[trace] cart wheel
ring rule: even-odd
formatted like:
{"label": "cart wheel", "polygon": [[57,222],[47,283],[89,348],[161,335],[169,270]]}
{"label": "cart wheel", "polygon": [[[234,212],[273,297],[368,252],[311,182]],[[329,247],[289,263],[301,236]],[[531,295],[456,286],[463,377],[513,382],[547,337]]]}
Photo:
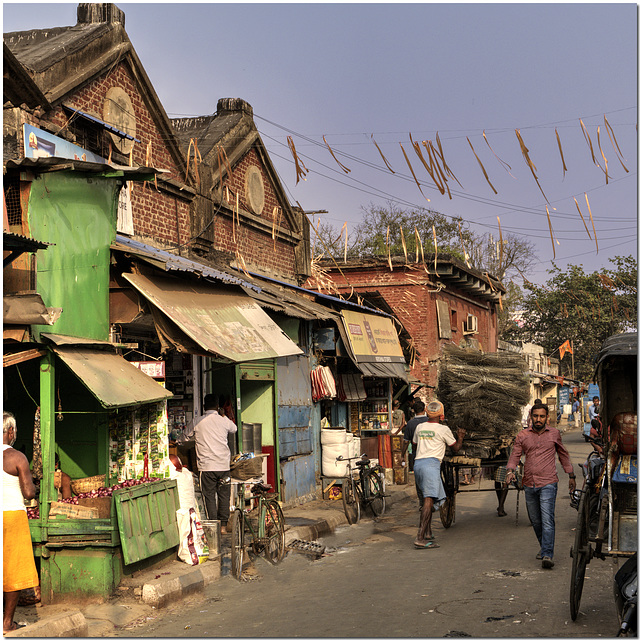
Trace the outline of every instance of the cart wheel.
{"label": "cart wheel", "polygon": [[342,495],[344,511],[349,524],[358,524],[360,517],[360,497],[354,481],[353,477],[348,477],[343,480],[342,487]]}
{"label": "cart wheel", "polygon": [[276,500],[269,500],[265,505],[265,510],[264,514],[265,520],[265,540],[264,551],[266,559],[273,564],[277,564],[284,558],[285,552],[285,518],[281,508]]}
{"label": "cart wheel", "polygon": [[455,494],[446,498],[440,507],[440,516],[442,524],[444,528],[448,528],[452,525],[455,520]]}
{"label": "cart wheel", "polygon": [[574,622],[577,619],[585,576],[586,571],[586,567],[590,560],[591,554],[588,531],[589,523],[589,513],[590,495],[591,491],[588,489],[582,493],[579,505],[575,537],[573,546],[571,550],[572,564],[570,587],[570,604],[571,618]]}
{"label": "cart wheel", "polygon": [[231,571],[233,576],[239,580],[241,579],[244,556],[244,544],[245,540],[244,523],[244,518],[242,513],[236,509],[230,514],[229,524],[231,528]]}

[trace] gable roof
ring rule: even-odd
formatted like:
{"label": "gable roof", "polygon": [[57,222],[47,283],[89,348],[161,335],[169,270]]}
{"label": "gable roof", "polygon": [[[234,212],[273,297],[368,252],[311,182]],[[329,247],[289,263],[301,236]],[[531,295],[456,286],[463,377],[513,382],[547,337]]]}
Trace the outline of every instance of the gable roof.
{"label": "gable roof", "polygon": [[205,163],[213,169],[214,187],[220,183],[220,175],[224,176],[227,172],[225,166],[218,167],[218,148],[223,148],[232,169],[253,147],[259,157],[268,176],[292,231],[298,234],[302,231],[299,218],[295,215],[253,119],[253,109],[250,104],[239,98],[223,98],[218,100],[216,113],[211,115],[187,118],[170,119],[176,135],[180,141],[183,149],[186,152],[192,139],[197,139],[198,149]]}
{"label": "gable roof", "polygon": [[3,34],[4,43],[26,71],[51,105],[57,106],[76,89],[105,72],[117,63],[126,61],[140,89],[140,93],[158,128],[177,167],[184,173],[186,169],[186,161],[167,115],[124,28],[124,14],[116,5],[109,3],[80,3],[77,12],[78,20],[77,25],[7,33]]}

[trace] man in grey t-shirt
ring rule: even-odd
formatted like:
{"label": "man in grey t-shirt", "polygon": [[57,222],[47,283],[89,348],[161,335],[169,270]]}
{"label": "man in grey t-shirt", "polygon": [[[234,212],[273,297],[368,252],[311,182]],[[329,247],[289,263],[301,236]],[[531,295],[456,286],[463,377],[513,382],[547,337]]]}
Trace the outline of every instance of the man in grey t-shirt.
{"label": "man in grey t-shirt", "polygon": [[207,394],[204,398],[204,415],[194,422],[195,444],[200,486],[204,499],[207,518],[213,520],[220,520],[221,526],[221,533],[227,533],[227,524],[230,512],[230,461],[231,455],[228,444],[228,434],[237,432],[237,426],[228,418],[219,414],[218,409],[219,404],[217,395]]}

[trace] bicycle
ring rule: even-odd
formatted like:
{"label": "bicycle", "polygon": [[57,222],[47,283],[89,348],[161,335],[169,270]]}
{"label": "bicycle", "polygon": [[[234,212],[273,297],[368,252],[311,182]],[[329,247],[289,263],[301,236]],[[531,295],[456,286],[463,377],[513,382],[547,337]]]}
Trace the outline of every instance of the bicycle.
{"label": "bicycle", "polygon": [[[367,455],[351,458],[337,457],[336,461],[347,461],[348,473],[342,484],[342,495],[344,511],[349,524],[358,524],[361,514],[361,505],[365,508],[370,507],[375,518],[384,514],[386,507],[386,495],[384,491],[384,482],[382,474],[383,468],[379,465],[370,468],[370,461]],[[352,460],[356,460],[355,465],[358,469],[358,481],[353,476]]]}
{"label": "bicycle", "polygon": [[[254,485],[251,491],[251,495],[247,497],[245,482],[240,482],[238,488],[238,494],[230,516],[231,540],[231,573],[238,580],[242,580],[243,563],[247,546],[246,541],[247,534],[252,536],[251,547],[256,555],[264,554],[265,558],[273,564],[278,564],[285,556],[285,519],[281,508],[278,502],[278,494],[272,491],[272,486],[261,482]],[[246,501],[257,497],[257,505],[246,507]],[[257,515],[253,517],[251,513],[257,511]]]}

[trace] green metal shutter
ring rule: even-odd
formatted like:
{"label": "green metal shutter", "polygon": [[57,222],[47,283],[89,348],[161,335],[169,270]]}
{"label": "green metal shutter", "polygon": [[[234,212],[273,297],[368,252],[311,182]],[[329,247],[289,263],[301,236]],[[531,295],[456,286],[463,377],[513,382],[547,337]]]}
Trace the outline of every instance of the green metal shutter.
{"label": "green metal shutter", "polygon": [[113,493],[121,541],[124,563],[129,564],[158,554],[179,544],[179,537],[176,518],[176,511],[179,505],[176,480],[163,480],[116,491]]}

